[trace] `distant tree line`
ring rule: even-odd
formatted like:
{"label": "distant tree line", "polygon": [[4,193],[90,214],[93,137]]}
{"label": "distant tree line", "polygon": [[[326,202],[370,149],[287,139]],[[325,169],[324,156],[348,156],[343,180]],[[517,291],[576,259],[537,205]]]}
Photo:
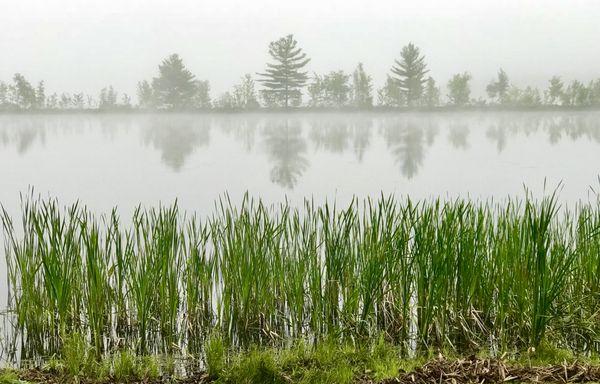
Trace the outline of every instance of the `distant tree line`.
{"label": "distant tree line", "polygon": [[184,64],[180,56],[174,53],[159,64],[157,76],[149,80],[142,80],[137,85],[137,104],[133,104],[130,95],[120,94],[109,84],[95,96],[82,93],[47,94],[43,80],[33,86],[23,75],[16,73],[10,82],[0,82],[0,110],[127,110],[131,109],[150,110],[250,110],[262,108],[287,108],[304,106],[310,108],[346,108],[367,109],[375,107],[398,108],[432,108],[444,106],[464,107],[470,106],[532,107],[549,106],[584,107],[600,107],[600,78],[585,84],[577,80],[566,84],[558,75],[551,78],[546,89],[541,91],[533,87],[520,88],[511,83],[507,73],[501,68],[494,79],[486,87],[487,98],[474,99],[471,95],[471,74],[467,72],[454,74],[446,84],[447,93],[444,98],[440,87],[430,75],[425,58],[418,47],[411,43],[403,47],[398,58],[393,63],[382,87],[375,91],[372,78],[366,71],[362,63],[358,64],[352,73],[336,70],[322,74],[314,73],[310,76],[306,68],[310,59],[291,34],[269,43],[268,52],[271,58],[264,71],[256,74],[245,74],[233,88],[213,99],[210,95],[210,85],[208,81],[198,79]]}

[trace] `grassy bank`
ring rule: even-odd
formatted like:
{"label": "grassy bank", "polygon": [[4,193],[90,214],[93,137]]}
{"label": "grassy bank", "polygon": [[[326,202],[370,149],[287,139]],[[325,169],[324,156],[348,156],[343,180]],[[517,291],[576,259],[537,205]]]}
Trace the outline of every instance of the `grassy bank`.
{"label": "grassy bank", "polygon": [[308,202],[298,210],[285,204],[272,207],[248,198],[234,205],[226,197],[216,203],[214,214],[203,219],[181,213],[176,206],[136,210],[131,221],[123,224],[116,211],[99,218],[80,204],[62,208],[55,200],[43,200],[25,197],[20,220],[3,213],[10,300],[10,316],[14,323],[13,359],[47,361],[52,356],[65,356],[65,339],[80,334],[97,362],[123,349],[137,356],[185,356],[204,362],[210,335],[218,332],[225,348],[284,348],[292,340],[302,339],[317,347],[325,340],[336,340],[337,344],[370,345],[381,336],[396,349],[397,358],[426,355],[431,350],[453,351],[460,354],[481,353],[494,356],[537,348],[544,344],[567,349],[583,356],[600,352],[600,204],[592,203],[569,208],[559,207],[553,195],[539,201],[511,199],[503,202],[447,201],[415,201],[382,197],[378,200],[356,201],[346,207]]}
{"label": "grassy bank", "polygon": [[113,383],[184,384],[192,383],[251,384],[312,384],[433,383],[560,382],[596,382],[600,380],[600,366],[598,360],[586,358],[578,359],[570,352],[545,346],[539,350],[493,358],[472,355],[464,358],[432,352],[417,358],[403,359],[399,357],[400,350],[395,346],[385,342],[383,337],[376,338],[371,343],[359,345],[329,340],[314,345],[301,341],[292,342],[286,348],[265,348],[253,347],[244,351],[233,351],[226,349],[222,340],[213,335],[208,342],[206,358],[201,367],[192,360],[176,362],[167,357],[149,356],[139,357],[134,353],[123,351],[106,356],[100,360],[96,359],[90,347],[85,345],[82,338],[72,337],[66,340],[64,357],[51,359],[41,367],[0,371],[0,384],[71,383],[109,384]]}

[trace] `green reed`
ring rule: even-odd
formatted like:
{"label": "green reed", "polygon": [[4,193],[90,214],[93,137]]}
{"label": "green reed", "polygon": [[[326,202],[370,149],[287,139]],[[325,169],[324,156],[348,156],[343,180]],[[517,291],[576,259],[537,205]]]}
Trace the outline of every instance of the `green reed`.
{"label": "green reed", "polygon": [[20,229],[5,210],[2,217],[8,270],[10,304],[25,355],[38,357],[61,352],[66,335],[76,332],[85,336],[97,355],[124,348],[142,353],[178,353],[201,354],[205,340],[217,331],[231,346],[282,345],[292,339],[339,339],[371,341],[382,333],[406,354],[438,348],[496,353],[534,347],[546,341],[582,352],[600,353],[600,203],[581,203],[570,209],[559,206],[555,194],[536,201],[527,195],[524,199],[479,202],[466,199],[414,201],[389,197],[354,202],[343,207],[328,202],[317,206],[312,200],[297,208],[287,203],[270,206],[246,196],[238,206],[225,197],[218,201],[213,215],[203,218],[183,215],[177,205],[152,209],[137,208],[130,223],[123,224],[114,209],[109,215],[97,217],[80,204],[62,208],[57,201],[24,197]]}

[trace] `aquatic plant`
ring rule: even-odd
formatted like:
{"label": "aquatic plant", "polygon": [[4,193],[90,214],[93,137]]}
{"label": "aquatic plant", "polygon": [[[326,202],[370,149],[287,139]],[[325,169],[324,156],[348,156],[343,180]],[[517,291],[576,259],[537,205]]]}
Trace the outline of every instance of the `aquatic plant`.
{"label": "aquatic plant", "polygon": [[560,206],[554,194],[537,201],[529,196],[499,202],[462,199],[417,201],[390,197],[354,201],[344,208],[330,202],[317,206],[312,200],[297,208],[289,204],[269,205],[246,196],[238,206],[226,196],[218,200],[214,214],[204,219],[183,214],[176,205],[136,210],[130,224],[122,224],[115,209],[108,216],[96,216],[80,203],[62,208],[56,200],[24,196],[20,228],[5,210],[2,217],[6,246],[11,311],[25,358],[64,353],[67,336],[77,333],[85,337],[96,357],[119,350],[130,350],[142,355],[162,353],[204,356],[204,344],[209,346],[212,366],[222,366],[222,348],[284,345],[290,340],[349,340],[368,343],[382,335],[406,355],[438,348],[465,351],[487,351],[493,354],[536,347],[545,342],[584,353],[600,353],[600,205],[591,201],[569,208]]}

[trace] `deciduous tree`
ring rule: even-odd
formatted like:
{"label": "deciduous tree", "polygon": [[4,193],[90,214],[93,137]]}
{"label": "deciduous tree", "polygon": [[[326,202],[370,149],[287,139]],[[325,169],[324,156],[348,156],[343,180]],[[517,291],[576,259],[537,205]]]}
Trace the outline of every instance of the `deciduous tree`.
{"label": "deciduous tree", "polygon": [[470,99],[470,91],[471,93],[469,82],[471,79],[471,75],[467,72],[460,74],[455,74],[452,78],[448,83],[448,89],[449,93],[448,95],[449,103],[456,106],[463,106],[469,103]]}

